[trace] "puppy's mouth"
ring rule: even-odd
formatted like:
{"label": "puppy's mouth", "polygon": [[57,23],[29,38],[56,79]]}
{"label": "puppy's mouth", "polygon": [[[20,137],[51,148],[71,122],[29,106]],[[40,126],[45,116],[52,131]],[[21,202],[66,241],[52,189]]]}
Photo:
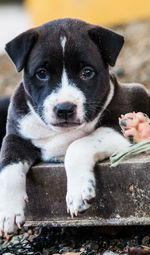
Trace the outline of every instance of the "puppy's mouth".
{"label": "puppy's mouth", "polygon": [[61,127],[65,128],[74,127],[78,126],[82,124],[81,122],[74,122],[64,121],[62,122],[52,123],[53,126],[57,127]]}

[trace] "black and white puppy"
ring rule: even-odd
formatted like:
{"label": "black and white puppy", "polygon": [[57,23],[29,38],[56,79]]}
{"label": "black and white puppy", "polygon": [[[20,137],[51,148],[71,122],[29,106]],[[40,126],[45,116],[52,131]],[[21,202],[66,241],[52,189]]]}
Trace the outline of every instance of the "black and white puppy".
{"label": "black and white puppy", "polygon": [[149,114],[149,96],[143,86],[135,84],[130,85],[118,84],[114,76],[110,75],[108,67],[109,65],[113,66],[122,47],[124,42],[123,37],[109,30],[99,26],[88,24],[80,20],[72,19],[61,19],[46,23],[42,26],[30,30],[20,35],[6,45],[6,51],[16,66],[18,71],[24,70],[22,83],[17,88],[9,105],[6,135],[3,141],[1,152],[0,193],[0,233],[5,235],[12,232],[24,222],[24,209],[27,198],[26,189],[26,175],[31,166],[38,161],[42,161],[49,162],[57,159],[61,160],[64,156],[65,167],[67,176],[67,194],[66,199],[68,212],[73,216],[89,208],[90,202],[95,196],[95,189],[94,166],[97,161],[107,158],[113,153],[117,153],[128,147],[129,143],[118,131],[118,117],[122,114],[132,111],[142,111]]}

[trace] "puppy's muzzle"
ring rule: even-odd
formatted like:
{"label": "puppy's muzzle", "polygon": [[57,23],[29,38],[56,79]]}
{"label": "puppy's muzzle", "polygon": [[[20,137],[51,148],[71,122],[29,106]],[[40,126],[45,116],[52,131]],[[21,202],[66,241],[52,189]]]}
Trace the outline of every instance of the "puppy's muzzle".
{"label": "puppy's muzzle", "polygon": [[74,118],[74,117],[76,113],[76,107],[78,107],[74,104],[67,102],[62,104],[57,104],[54,109],[55,115],[56,113],[57,118],[67,120]]}

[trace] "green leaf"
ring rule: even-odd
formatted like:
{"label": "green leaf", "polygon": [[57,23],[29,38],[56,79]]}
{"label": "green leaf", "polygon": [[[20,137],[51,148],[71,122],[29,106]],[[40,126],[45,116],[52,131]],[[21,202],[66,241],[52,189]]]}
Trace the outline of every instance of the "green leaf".
{"label": "green leaf", "polygon": [[127,156],[136,155],[142,152],[144,152],[150,150],[150,140],[146,140],[130,146],[129,148],[122,152],[117,154],[118,155],[113,155],[110,157],[111,167],[114,167],[118,165],[123,159],[129,157]]}

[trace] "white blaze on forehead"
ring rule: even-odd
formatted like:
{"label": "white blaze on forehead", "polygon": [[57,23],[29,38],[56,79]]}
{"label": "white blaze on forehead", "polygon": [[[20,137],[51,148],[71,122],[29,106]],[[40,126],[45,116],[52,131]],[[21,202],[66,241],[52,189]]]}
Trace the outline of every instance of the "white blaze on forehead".
{"label": "white blaze on forehead", "polygon": [[62,104],[66,102],[69,102],[76,105],[77,107],[77,119],[80,119],[81,123],[82,122],[85,116],[84,103],[85,105],[86,99],[82,91],[78,88],[76,86],[73,82],[70,81],[66,72],[65,68],[63,68],[62,74],[61,81],[58,88],[51,94],[45,99],[43,106],[43,113],[46,123],[55,123],[56,121],[56,117],[54,111],[55,106],[58,104]]}
{"label": "white blaze on forehead", "polygon": [[65,36],[61,36],[60,38],[60,42],[63,50],[63,54],[64,54],[65,48],[65,46],[67,39]]}
{"label": "white blaze on forehead", "polygon": [[68,78],[65,68],[63,68],[63,70],[61,80],[61,88],[67,87],[71,85],[71,84]]}

